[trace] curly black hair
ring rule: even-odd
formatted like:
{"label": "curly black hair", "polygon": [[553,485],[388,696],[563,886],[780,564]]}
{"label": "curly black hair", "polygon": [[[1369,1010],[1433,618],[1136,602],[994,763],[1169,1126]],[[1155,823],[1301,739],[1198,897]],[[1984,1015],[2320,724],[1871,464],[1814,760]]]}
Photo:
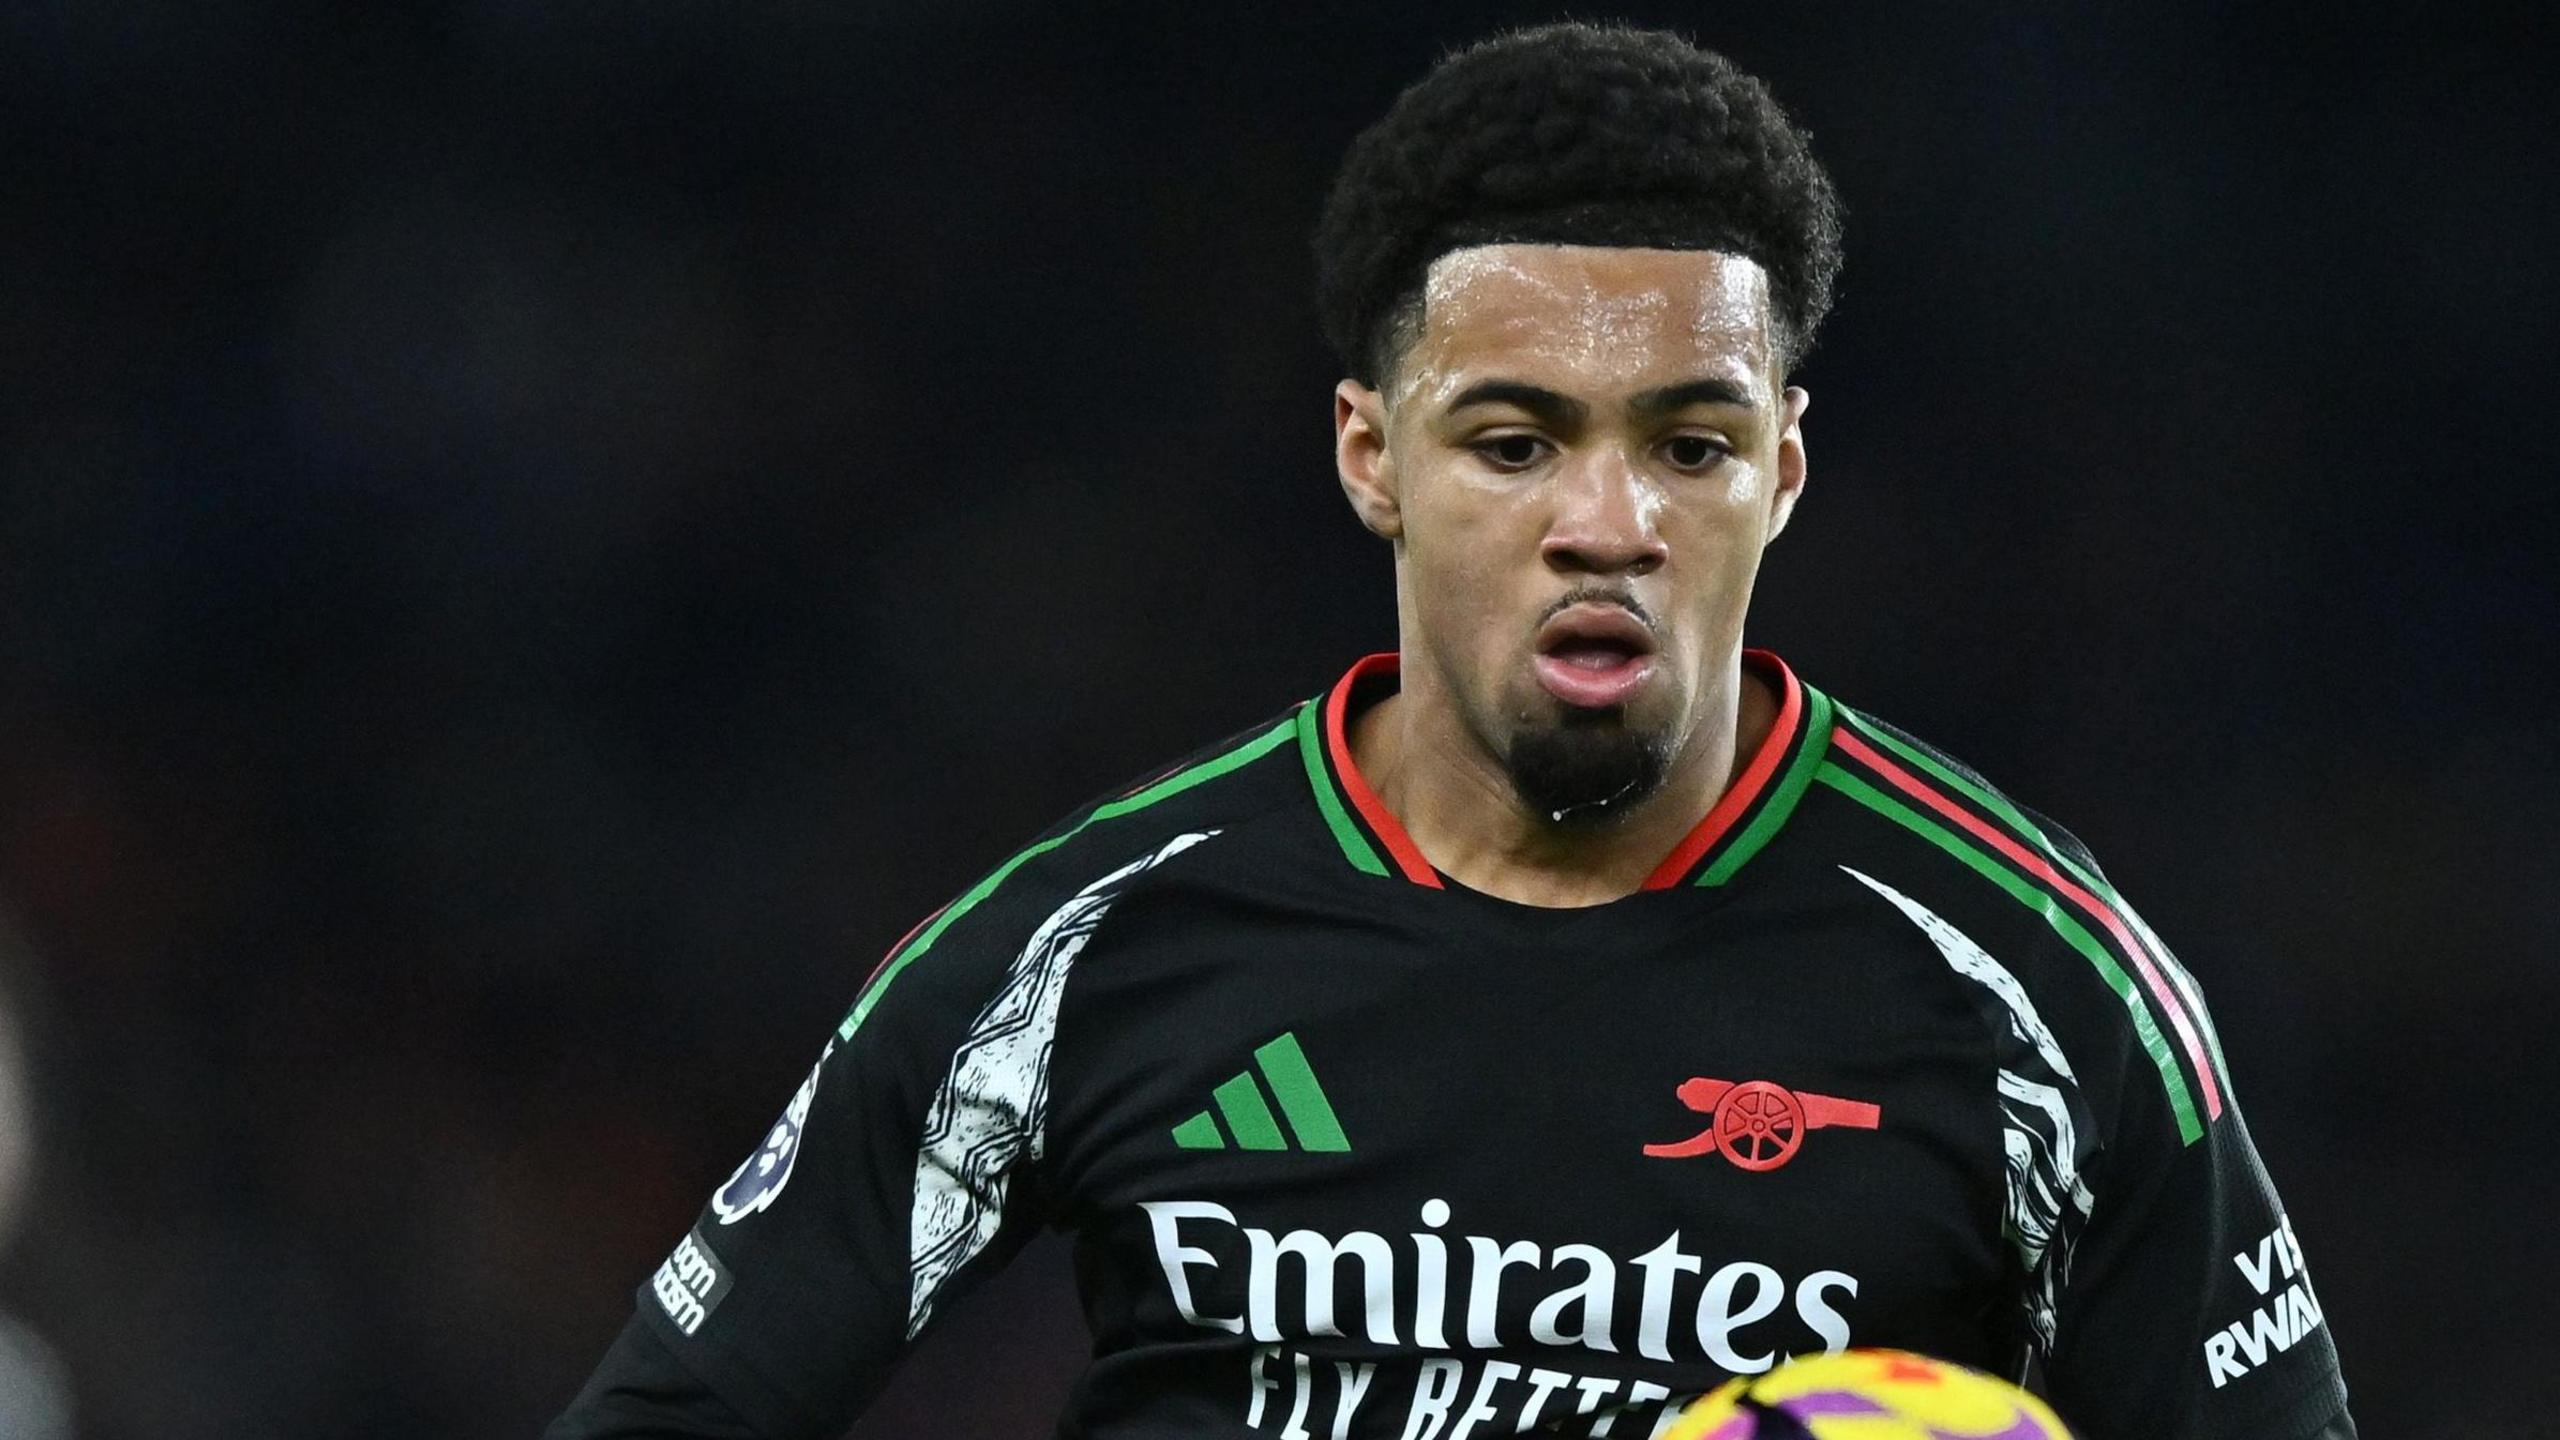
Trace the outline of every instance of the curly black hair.
{"label": "curly black hair", "polygon": [[1375,388],[1420,329],[1423,274],[1438,255],[1474,245],[1510,242],[1715,250],[1751,258],[1770,278],[1773,338],[1782,374],[1800,362],[1829,303],[1841,260],[1840,209],[1830,179],[1811,153],[1808,134],[1788,119],[1762,83],[1724,58],[1670,32],[1567,21],[1503,34],[1446,57],[1353,142],[1330,193],[1315,236],[1319,306],[1326,333],[1354,378]]}

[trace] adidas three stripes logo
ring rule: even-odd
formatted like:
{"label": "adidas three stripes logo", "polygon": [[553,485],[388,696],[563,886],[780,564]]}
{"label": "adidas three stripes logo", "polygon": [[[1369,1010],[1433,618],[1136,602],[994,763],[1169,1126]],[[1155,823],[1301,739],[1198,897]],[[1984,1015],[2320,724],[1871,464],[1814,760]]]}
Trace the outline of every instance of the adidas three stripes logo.
{"label": "adidas three stripes logo", "polygon": [[[1254,1050],[1254,1065],[1218,1085],[1212,1092],[1214,1107],[1194,1114],[1171,1131],[1176,1146],[1187,1149],[1225,1149],[1231,1134],[1237,1148],[1254,1151],[1285,1151],[1292,1148],[1279,1120],[1283,1115],[1299,1149],[1311,1152],[1348,1152],[1351,1147],[1293,1032],[1284,1033]],[[1264,1098],[1264,1086],[1278,1106],[1278,1117]]]}

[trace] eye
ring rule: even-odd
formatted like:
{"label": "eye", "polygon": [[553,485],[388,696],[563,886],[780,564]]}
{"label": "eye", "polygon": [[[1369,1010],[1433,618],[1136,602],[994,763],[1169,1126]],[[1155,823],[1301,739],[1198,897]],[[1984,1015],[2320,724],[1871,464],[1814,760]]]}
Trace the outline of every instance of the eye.
{"label": "eye", "polygon": [[1710,437],[1698,435],[1676,435],[1664,443],[1664,455],[1674,467],[1683,470],[1701,470],[1710,468],[1731,452],[1723,445]]}
{"label": "eye", "polygon": [[1469,447],[1495,468],[1505,470],[1521,470],[1535,464],[1545,452],[1546,442],[1534,435],[1515,433],[1490,437],[1476,442]]}

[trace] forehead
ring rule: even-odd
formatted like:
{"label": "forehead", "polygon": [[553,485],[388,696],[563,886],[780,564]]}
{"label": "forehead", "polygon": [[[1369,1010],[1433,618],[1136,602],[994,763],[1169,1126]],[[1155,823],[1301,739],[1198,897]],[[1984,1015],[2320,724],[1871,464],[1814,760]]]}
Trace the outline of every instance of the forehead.
{"label": "forehead", "polygon": [[1571,391],[1618,388],[1714,375],[1762,389],[1771,358],[1767,276],[1754,261],[1724,252],[1559,245],[1498,244],[1455,250],[1434,260],[1425,275],[1423,326],[1403,368],[1410,389],[1452,385],[1496,371]]}

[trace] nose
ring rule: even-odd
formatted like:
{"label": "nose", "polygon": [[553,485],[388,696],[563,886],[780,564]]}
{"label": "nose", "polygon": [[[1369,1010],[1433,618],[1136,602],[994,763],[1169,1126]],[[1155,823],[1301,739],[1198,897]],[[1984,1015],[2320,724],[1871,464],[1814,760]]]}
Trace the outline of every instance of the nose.
{"label": "nose", "polygon": [[1605,449],[1563,469],[1555,476],[1555,507],[1539,551],[1550,568],[1570,574],[1644,576],[1667,562],[1668,550],[1656,527],[1659,499],[1648,482],[1623,457]]}

